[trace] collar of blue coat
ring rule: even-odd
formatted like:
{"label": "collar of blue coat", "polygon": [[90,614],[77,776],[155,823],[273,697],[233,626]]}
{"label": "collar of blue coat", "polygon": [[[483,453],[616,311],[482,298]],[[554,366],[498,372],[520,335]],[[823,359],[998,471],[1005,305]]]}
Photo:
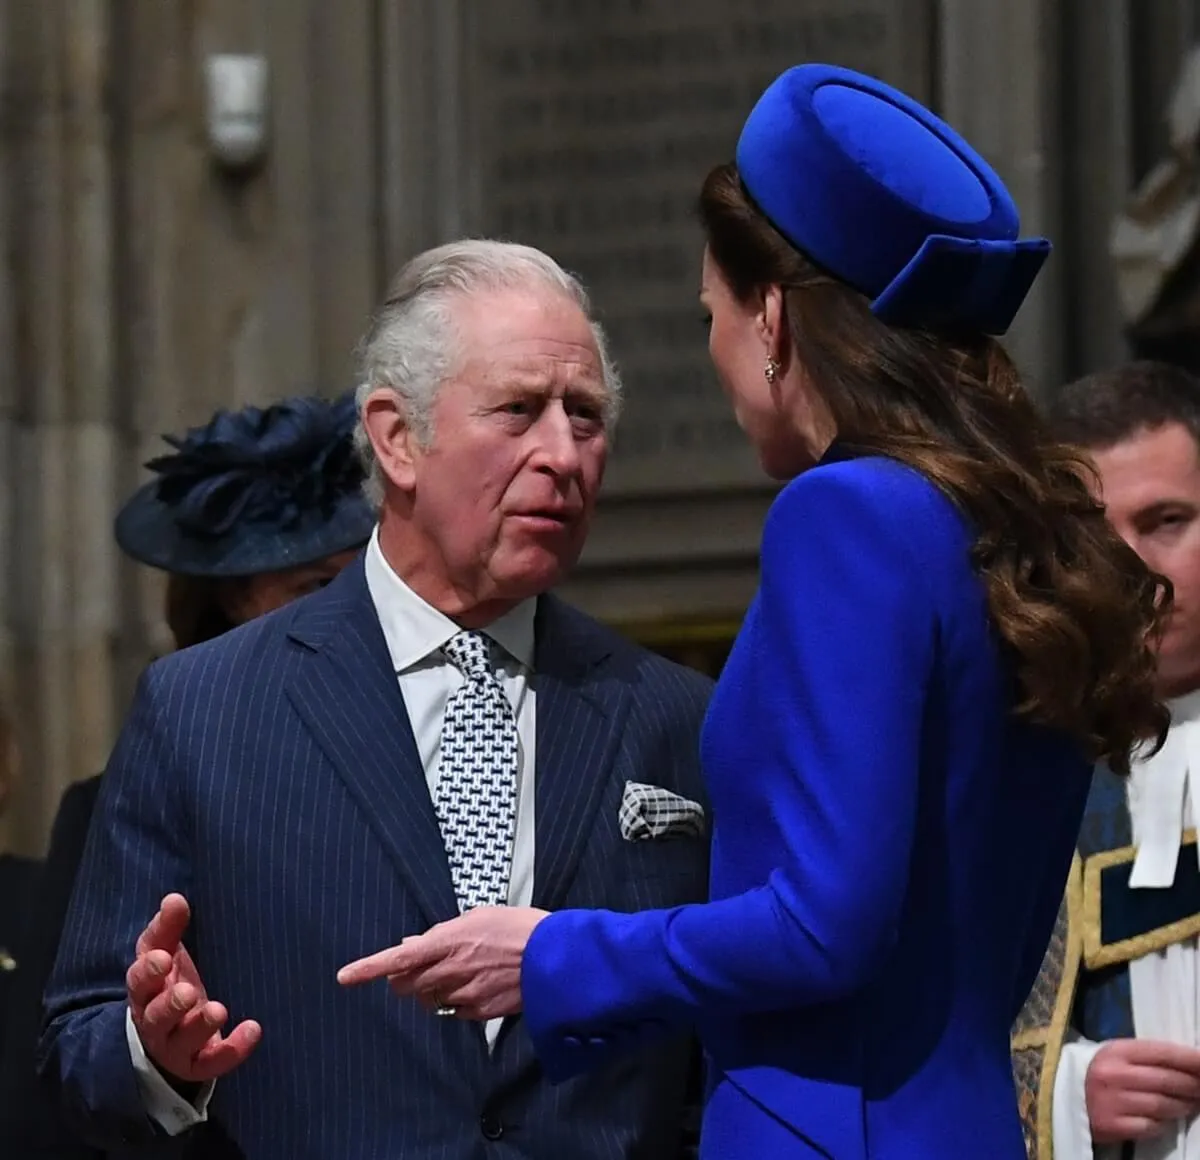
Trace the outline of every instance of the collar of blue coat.
{"label": "collar of blue coat", "polygon": [[836,66],[809,63],[787,70],[765,91],[744,125],[736,151],[737,169],[748,195],[782,235],[821,267],[870,298],[872,312],[891,325],[1004,334],[1052,248],[1046,238],[1019,239],[1019,215],[1012,197],[997,174],[957,132],[910,97],[874,78]]}

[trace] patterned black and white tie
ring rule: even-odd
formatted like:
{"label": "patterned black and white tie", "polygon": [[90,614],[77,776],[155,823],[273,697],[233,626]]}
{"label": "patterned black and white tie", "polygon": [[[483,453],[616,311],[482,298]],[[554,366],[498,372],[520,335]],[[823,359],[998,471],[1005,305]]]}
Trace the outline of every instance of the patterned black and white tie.
{"label": "patterned black and white tie", "polygon": [[463,674],[465,683],[450,697],[445,711],[435,805],[461,912],[478,906],[507,904],[515,825],[519,755],[519,738],[513,709],[490,663],[489,637],[477,631],[464,631],[445,644],[444,653]]}

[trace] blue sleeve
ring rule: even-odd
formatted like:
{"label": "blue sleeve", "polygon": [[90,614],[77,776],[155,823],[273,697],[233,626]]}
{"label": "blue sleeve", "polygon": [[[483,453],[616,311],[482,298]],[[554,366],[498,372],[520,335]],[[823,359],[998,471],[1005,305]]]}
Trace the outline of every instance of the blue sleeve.
{"label": "blue sleeve", "polygon": [[181,773],[160,721],[154,666],[142,677],[128,718],[106,769],[66,918],[58,954],[44,997],[45,1025],[38,1048],[38,1067],[84,1140],[125,1155],[131,1145],[161,1145],[162,1136],[144,1111],[126,1039],[126,971],[133,960],[136,940],[168,891],[190,892],[177,790]]}
{"label": "blue sleeve", "polygon": [[830,1002],[862,988],[892,944],[906,893],[917,803],[922,722],[937,636],[937,617],[926,570],[934,566],[917,545],[938,542],[928,530],[956,518],[922,479],[893,465],[864,472],[852,464],[811,472],[790,484],[774,504],[764,531],[760,591],[713,705],[723,727],[743,730],[745,775],[762,786],[755,808],[770,811],[770,831],[780,843],[774,870],[759,887],[707,904],[627,915],[601,911],[568,911],[549,916],[537,927],[525,955],[523,977],[525,1020],[547,1071],[557,1079],[591,1066],[655,1029],[692,1023],[707,1010],[725,1016]]}

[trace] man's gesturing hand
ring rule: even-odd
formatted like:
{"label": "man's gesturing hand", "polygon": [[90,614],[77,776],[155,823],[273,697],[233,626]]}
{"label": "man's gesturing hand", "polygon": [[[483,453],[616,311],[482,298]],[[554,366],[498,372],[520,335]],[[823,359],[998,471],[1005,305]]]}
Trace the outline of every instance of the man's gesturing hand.
{"label": "man's gesturing hand", "polygon": [[162,900],[159,910],[138,939],[135,960],[126,975],[128,1001],[132,1019],[147,1055],[167,1078],[186,1083],[202,1083],[220,1077],[245,1061],[261,1039],[261,1027],[254,1021],[243,1021],[225,1037],[220,1030],[229,1018],[225,1006],[209,999],[192,959],[181,942],[191,914],[188,903],[180,894],[170,894]]}

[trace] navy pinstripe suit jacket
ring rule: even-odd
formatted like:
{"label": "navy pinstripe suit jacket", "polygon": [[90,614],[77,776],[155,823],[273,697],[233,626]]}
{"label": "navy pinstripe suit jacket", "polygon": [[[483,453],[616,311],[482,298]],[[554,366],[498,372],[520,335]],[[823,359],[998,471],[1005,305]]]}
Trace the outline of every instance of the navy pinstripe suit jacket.
{"label": "navy pinstripe suit jacket", "polygon": [[[403,702],[359,561],[322,592],[204,645],[165,658],[147,669],[107,771],[46,1001],[47,1023],[39,1049],[40,1065],[90,1139],[109,1148],[155,1143],[155,1130],[144,1115],[124,1037],[124,979],[137,936],[166,891],[181,891],[192,903],[193,923],[185,939],[211,995],[229,1006],[232,1021],[253,1017],[264,1027],[263,1042],[246,1064],[218,1082],[210,1111],[249,1158],[456,1160],[490,1157],[586,1160],[674,1157],[678,1150],[691,1045],[678,1040],[554,1088],[543,1078],[520,1019],[507,1021],[490,1056],[481,1025],[436,1018],[381,985],[344,990],[334,980],[339,965],[458,913],[447,860]],[[626,779],[650,782],[705,802],[698,756],[698,731],[711,687],[707,679],[637,648],[549,595],[540,601],[536,629],[536,906],[644,909],[703,899],[707,888],[707,842],[685,838],[631,843],[619,836],[618,808]]]}

